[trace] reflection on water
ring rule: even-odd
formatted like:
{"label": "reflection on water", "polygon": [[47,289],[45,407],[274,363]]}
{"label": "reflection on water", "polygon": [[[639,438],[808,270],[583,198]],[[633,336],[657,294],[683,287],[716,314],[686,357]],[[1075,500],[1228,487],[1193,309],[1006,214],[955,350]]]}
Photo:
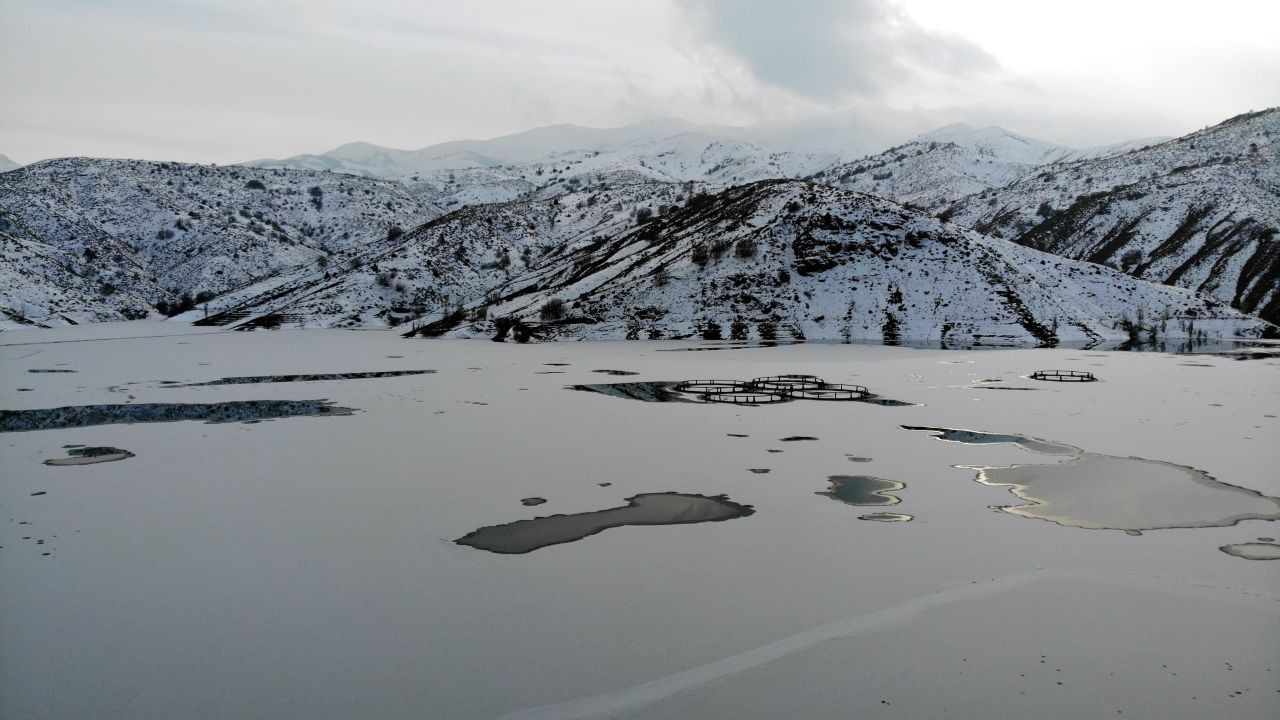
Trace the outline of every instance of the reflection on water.
{"label": "reflection on water", "polygon": [[580,386],[567,386],[571,389],[580,389],[587,392],[596,392],[613,397],[624,397],[628,400],[639,400],[645,402],[699,402],[676,390],[676,380],[662,380],[662,382],[634,383],[600,383],[580,384]]}
{"label": "reflection on water", "polygon": [[[679,381],[648,381],[642,382],[602,383],[568,385],[566,389],[599,393],[613,397],[650,402],[674,402],[701,403],[706,402],[693,392],[686,393],[676,390]],[[923,406],[918,404],[873,395],[863,398],[859,398],[851,401],[891,407]]]}
{"label": "reflection on water", "polygon": [[1166,462],[1085,452],[1071,446],[1019,435],[936,428],[902,426],[907,429],[929,431],[942,440],[969,444],[1012,443],[1030,451],[1067,458],[1063,462],[996,467],[959,465],[977,472],[977,482],[1006,488],[1027,504],[995,508],[1007,513],[1050,521],[1066,526],[1094,529],[1118,529],[1133,533],[1157,529],[1231,526],[1243,520],[1280,520],[1280,499],[1222,482],[1197,469]]}
{"label": "reflection on water", "polygon": [[67,457],[63,458],[46,459],[43,464],[51,466],[72,466],[93,464],[117,461],[133,457],[134,454],[126,450],[106,446],[101,447],[80,447],[68,448]]}
{"label": "reflection on water", "polygon": [[676,381],[655,381],[649,382],[583,384],[569,386],[569,389],[599,393],[611,396],[648,402],[697,402],[689,396],[675,390]]}
{"label": "reflection on water", "polygon": [[1219,547],[1221,551],[1233,556],[1253,560],[1280,560],[1280,545],[1260,542],[1232,544]]}
{"label": "reflection on water", "polygon": [[[1082,340],[1057,342],[1052,346],[1058,349],[1172,353],[1179,354],[1220,354],[1237,359],[1257,359],[1277,356],[1277,348],[1263,341],[1248,339],[1216,338],[1166,338],[1153,342],[1136,342],[1113,340]],[[968,351],[1023,349],[1042,347],[1040,343],[1020,340],[1005,336],[982,336],[963,341],[932,339],[900,339],[890,342],[879,340],[843,340],[833,339],[815,340],[735,341],[708,341],[695,346],[659,349],[658,352],[699,351],[713,351],[782,346],[797,344],[885,346],[889,345],[914,349]]]}
{"label": "reflection on water", "polygon": [[548,546],[576,541],[611,528],[632,525],[673,525],[720,521],[749,516],[755,512],[751,507],[730,501],[726,496],[710,496],[669,492],[640,494],[627,499],[627,506],[591,512],[543,517],[480,528],[457,540],[458,544],[503,554],[523,554]]}
{"label": "reflection on water", "polygon": [[196,404],[167,403],[90,405],[13,411],[7,410],[0,411],[0,432],[72,428],[110,424],[165,422],[188,420],[201,420],[212,423],[231,422],[247,422],[286,417],[324,415],[350,415],[353,409],[336,406],[328,400],[251,400]]}
{"label": "reflection on water", "polygon": [[889,493],[905,489],[906,485],[901,482],[868,476],[835,475],[828,478],[831,486],[829,490],[815,493],[851,505],[860,506],[891,505],[899,503],[902,499]]}

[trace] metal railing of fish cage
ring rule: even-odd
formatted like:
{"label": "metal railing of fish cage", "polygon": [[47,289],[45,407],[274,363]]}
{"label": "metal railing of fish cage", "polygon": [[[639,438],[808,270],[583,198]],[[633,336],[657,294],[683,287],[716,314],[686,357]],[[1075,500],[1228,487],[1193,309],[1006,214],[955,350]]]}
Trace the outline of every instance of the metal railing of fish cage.
{"label": "metal railing of fish cage", "polygon": [[1097,379],[1092,372],[1085,371],[1063,370],[1038,370],[1031,373],[1029,377],[1035,380],[1059,382],[1095,382]]}
{"label": "metal railing of fish cage", "polygon": [[708,402],[739,404],[748,404],[753,405],[783,402],[789,399],[786,395],[776,393],[746,390],[738,390],[722,392],[705,392],[699,397]]}
{"label": "metal railing of fish cage", "polygon": [[704,394],[711,393],[749,391],[748,383],[732,380],[706,379],[698,379],[678,382],[675,386],[676,391]]}
{"label": "metal railing of fish cage", "polygon": [[826,384],[823,379],[812,375],[803,375],[793,374],[761,377],[753,378],[748,384],[751,389],[772,392],[784,392],[795,389],[816,389],[822,387]]}
{"label": "metal railing of fish cage", "polygon": [[870,397],[870,392],[865,386],[850,384],[824,383],[818,388],[793,388],[783,391],[788,398],[795,399],[833,401],[847,401],[864,400]]}

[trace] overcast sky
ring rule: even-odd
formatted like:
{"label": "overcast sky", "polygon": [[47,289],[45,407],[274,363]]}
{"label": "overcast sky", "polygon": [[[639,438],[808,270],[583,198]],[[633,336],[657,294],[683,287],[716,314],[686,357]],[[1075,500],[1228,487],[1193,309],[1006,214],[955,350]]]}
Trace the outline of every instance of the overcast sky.
{"label": "overcast sky", "polygon": [[869,150],[951,122],[998,125],[1042,139],[1081,146],[1144,136],[1182,134],[1247,110],[1280,105],[1280,3],[1273,0],[1074,0],[1067,2],[1015,0],[359,0],[0,0],[0,152],[22,163],[55,156],[86,155],[225,163],[327,150],[355,139],[409,150],[453,139],[493,137],[555,122],[610,127],[657,117],[679,117],[699,123],[769,127],[781,138],[815,138]]}

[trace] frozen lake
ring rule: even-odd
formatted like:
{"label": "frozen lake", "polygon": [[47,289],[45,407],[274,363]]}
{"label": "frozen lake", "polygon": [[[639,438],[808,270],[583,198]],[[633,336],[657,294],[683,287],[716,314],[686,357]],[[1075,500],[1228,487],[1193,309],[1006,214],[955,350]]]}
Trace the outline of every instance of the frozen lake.
{"label": "frozen lake", "polygon": [[[1067,350],[950,351],[820,343],[683,353],[697,342],[519,344],[404,339],[387,331],[202,332],[186,326],[147,322],[2,333],[0,351],[0,718],[451,718],[1204,717],[1280,717],[1280,562],[1274,562],[1280,477],[1280,359]],[[756,406],[700,402],[670,385],[691,378],[737,379],[805,373],[901,402],[797,400]],[[1099,382],[1055,384],[1025,377],[1042,368],[1093,372]],[[619,383],[604,393],[570,388]]]}

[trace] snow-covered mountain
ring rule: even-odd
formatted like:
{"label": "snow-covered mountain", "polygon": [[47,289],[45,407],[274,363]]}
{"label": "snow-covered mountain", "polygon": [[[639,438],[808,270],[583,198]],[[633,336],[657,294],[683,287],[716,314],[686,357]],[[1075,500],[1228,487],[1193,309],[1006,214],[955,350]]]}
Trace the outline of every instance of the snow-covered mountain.
{"label": "snow-covered mountain", "polygon": [[4,155],[0,154],[0,173],[6,172],[20,168],[22,166]]}
{"label": "snow-covered mountain", "polygon": [[[42,268],[57,266],[100,287],[110,287],[122,297],[146,299],[147,303],[177,302],[182,295],[216,295],[292,267],[342,261],[386,241],[391,227],[410,229],[441,214],[438,209],[415,196],[399,183],[317,172],[204,166],[187,164],[74,158],[45,161],[0,176],[0,231],[7,233],[4,272],[14,277],[30,275],[21,258],[43,257]],[[65,304],[37,305],[10,286],[4,300],[13,313],[26,314],[18,306],[40,307],[36,314],[56,320],[68,308]],[[81,310],[91,315],[111,312],[120,305],[94,297]]]}
{"label": "snow-covered mountain", "polygon": [[300,155],[278,160],[257,160],[243,164],[258,167],[289,167],[297,169],[324,170],[377,177],[400,178],[441,170],[520,165],[539,162],[550,156],[573,152],[608,152],[626,147],[647,144],[678,135],[694,134],[723,139],[741,139],[742,132],[735,128],[697,125],[676,119],[664,119],[613,128],[591,128],[567,124],[547,126],[485,140],[469,140],[446,142],[411,151],[383,147],[363,142],[353,142],[319,155]]}
{"label": "snow-covered mountain", "polygon": [[1117,156],[1046,166],[1005,187],[986,190],[961,200],[945,210],[941,216],[981,231],[1068,257],[1110,264],[1141,278],[1196,290],[1273,321],[1280,321],[1280,121],[1280,108],[1242,115],[1184,137]]}
{"label": "snow-covered mountain", "polygon": [[615,235],[585,240],[534,263],[527,272],[472,300],[472,322],[459,315],[426,329],[461,336],[491,335],[497,318],[517,317],[557,337],[622,338],[701,337],[905,340],[940,340],[947,344],[1051,343],[1126,337],[1126,323],[1154,324],[1166,335],[1188,334],[1196,327],[1209,332],[1259,334],[1266,324],[1187,291],[1140,281],[1108,268],[1065,259],[968,231],[889,201],[802,181],[765,181],[731,189]]}
{"label": "snow-covered mountain", "polygon": [[921,135],[910,142],[862,159],[832,166],[811,177],[817,182],[876,195],[930,210],[938,211],[966,196],[1011,184],[1043,165],[1079,159],[1109,157],[1165,140],[1158,137],[1084,149],[1077,149],[1033,139],[993,126],[976,130],[964,124],[953,124]]}
{"label": "snow-covered mountain", "polygon": [[528,197],[546,197],[581,185],[694,181],[712,183],[721,188],[767,178],[794,177],[810,174],[838,161],[835,153],[774,152],[745,138],[742,130],[697,125],[671,120],[606,129],[558,125],[489,140],[446,143],[415,151],[402,151],[361,143],[348,144],[328,153],[246,163],[255,167],[286,167],[314,169],[401,180],[418,196],[447,210],[480,203],[505,202]]}
{"label": "snow-covered mountain", "polygon": [[[0,175],[0,303],[9,323],[53,324],[140,316],[159,303],[182,319],[228,325],[389,326],[407,322],[457,334],[490,332],[493,317],[542,321],[545,307],[566,304],[572,322],[550,322],[551,334],[602,337],[732,335],[867,339],[938,339],[953,343],[1082,340],[1122,336],[1157,317],[1159,333],[1260,331],[1263,324],[1232,311],[1227,305],[1280,320],[1278,111],[1249,114],[1181,139],[1139,148],[1145,141],[1080,151],[991,128],[945,127],[860,162],[832,164],[829,157],[771,152],[734,134],[671,122],[600,131],[562,125],[489,141],[454,143],[409,153],[356,144],[323,156],[350,164],[330,170],[206,166],[80,158],[46,161]],[[1044,254],[1113,265],[1143,279],[1181,286],[1193,292],[1153,285],[1106,268]]]}

